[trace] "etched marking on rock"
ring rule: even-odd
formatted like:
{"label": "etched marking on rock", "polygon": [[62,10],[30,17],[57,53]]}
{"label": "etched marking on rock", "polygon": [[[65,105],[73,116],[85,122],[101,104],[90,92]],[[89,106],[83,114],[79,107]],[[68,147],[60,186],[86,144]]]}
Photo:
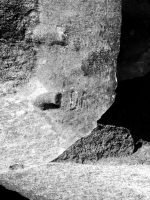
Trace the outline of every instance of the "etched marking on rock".
{"label": "etched marking on rock", "polygon": [[72,110],[76,109],[78,101],[78,92],[73,90],[72,90],[70,94],[70,102],[69,109]]}
{"label": "etched marking on rock", "polygon": [[76,110],[81,109],[88,109],[90,102],[88,98],[87,93],[84,91],[83,90],[80,94],[76,91],[72,90],[70,93],[69,99],[70,99],[69,105],[69,109],[71,110],[78,109]]}

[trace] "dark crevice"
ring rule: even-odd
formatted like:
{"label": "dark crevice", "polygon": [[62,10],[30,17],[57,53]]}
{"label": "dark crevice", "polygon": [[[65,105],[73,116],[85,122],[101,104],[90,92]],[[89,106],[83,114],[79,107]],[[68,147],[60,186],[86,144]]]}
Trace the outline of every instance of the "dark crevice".
{"label": "dark crevice", "polygon": [[33,105],[37,107],[38,108],[43,111],[53,109],[57,109],[61,108],[62,93],[61,95],[61,93],[57,93],[55,96],[54,102],[53,100],[52,102],[52,98],[51,94],[47,93],[43,93],[45,94],[42,94],[38,96],[37,97],[33,103]]}
{"label": "dark crevice", "polygon": [[41,109],[43,110],[56,109],[60,108],[60,106],[56,104],[52,103],[44,103],[43,105],[42,103]]}
{"label": "dark crevice", "polygon": [[135,144],[133,153],[137,152],[137,150],[141,148],[143,144],[143,143],[139,141],[140,142],[138,142]]}
{"label": "dark crevice", "polygon": [[141,144],[137,142],[140,140],[150,142],[150,103],[149,105],[150,99],[150,72],[145,75],[146,76],[136,78],[131,80],[126,80],[118,82],[118,86],[116,90],[117,95],[114,104],[104,114],[98,122],[98,124],[106,124],[113,125],[121,127],[124,127],[130,130],[130,131],[135,143],[135,151],[139,148]]}
{"label": "dark crevice", "polygon": [[134,140],[135,147],[134,152],[136,152],[142,146],[143,142],[150,142],[150,82],[150,61],[149,57],[150,53],[150,16],[149,12],[150,8],[150,2],[147,0],[142,1],[140,0],[123,0],[122,5],[122,25],[121,30],[120,51],[117,62],[117,72],[118,86],[116,90],[117,95],[114,104],[110,108],[101,118],[98,123],[107,125],[107,124],[125,128],[129,129]]}
{"label": "dark crevice", "polygon": [[0,16],[2,23],[0,25],[0,39],[10,40],[13,41],[20,40],[24,39],[25,34],[25,30],[24,30],[20,27],[18,25],[20,21],[26,10],[24,6],[23,5],[23,1],[20,1],[19,3],[16,1],[12,2],[14,3],[9,2],[8,4],[4,2],[2,4],[3,11],[1,16]]}
{"label": "dark crevice", "polygon": [[49,46],[59,45],[64,47],[68,45],[65,40],[61,41],[54,41],[49,44]]}

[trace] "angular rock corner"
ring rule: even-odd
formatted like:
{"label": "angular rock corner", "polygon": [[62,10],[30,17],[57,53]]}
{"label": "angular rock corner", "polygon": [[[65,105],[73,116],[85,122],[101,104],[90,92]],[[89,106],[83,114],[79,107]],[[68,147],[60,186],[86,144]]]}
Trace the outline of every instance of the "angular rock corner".
{"label": "angular rock corner", "polygon": [[122,127],[118,127],[110,125],[98,125],[97,128],[93,130],[91,134],[85,137],[78,140],[65,151],[55,159],[51,162],[70,162],[81,163],[96,162],[100,159],[102,158],[113,157],[124,157],[133,154],[134,150],[134,141],[128,129]]}
{"label": "angular rock corner", "polygon": [[53,160],[79,139],[90,134],[93,129],[97,126],[97,121],[113,103],[115,99],[115,91],[117,83],[116,76],[116,64],[119,51],[121,19],[121,4],[120,0],[101,0],[77,1],[63,0],[53,1],[49,0],[39,1],[34,0],[30,1],[26,0],[10,0],[6,3],[5,1],[1,3],[1,7],[0,42],[1,51],[0,70],[0,100],[1,110],[0,115],[1,121],[0,144],[0,158],[1,162],[0,169],[0,173],[12,170],[23,170],[48,163]]}

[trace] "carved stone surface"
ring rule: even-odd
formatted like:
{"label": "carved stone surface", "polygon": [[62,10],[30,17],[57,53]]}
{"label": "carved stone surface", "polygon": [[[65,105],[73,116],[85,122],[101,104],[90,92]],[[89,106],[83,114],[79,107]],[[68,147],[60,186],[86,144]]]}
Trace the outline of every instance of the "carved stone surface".
{"label": "carved stone surface", "polygon": [[[40,19],[41,23],[34,29],[31,36],[34,43],[40,43],[38,54],[39,63],[38,63],[36,72],[38,80],[40,81],[47,90],[46,94],[37,95],[35,102],[36,106],[47,111],[46,113],[52,122],[52,124],[57,132],[64,132],[64,138],[68,138],[68,134],[77,136],[86,135],[96,126],[96,122],[101,116],[110,106],[114,100],[114,92],[116,85],[115,72],[116,74],[116,58],[119,48],[120,15],[120,8],[117,4],[112,7],[109,7],[110,2],[104,1],[71,1],[69,4],[69,1],[43,1],[40,7]],[[61,94],[59,107],[55,101],[56,94]],[[107,14],[108,10],[112,14]]]}
{"label": "carved stone surface", "polygon": [[[119,47],[121,16],[121,10],[119,1],[57,1],[47,1],[35,2],[21,1],[19,5],[16,0],[1,4],[3,8],[3,23],[1,26],[1,47],[2,51],[1,68],[0,72],[1,74],[1,109],[2,124],[8,124],[2,127],[2,131],[5,137],[1,141],[2,145],[6,139],[4,155],[6,154],[8,146],[6,143],[12,144],[12,137],[14,143],[19,142],[23,143],[29,140],[29,135],[33,136],[29,143],[34,142],[37,134],[36,130],[43,135],[44,141],[50,152],[49,159],[53,159],[72,144],[78,139],[89,134],[97,126],[97,121],[107,109],[114,103],[116,83],[116,59],[119,51]],[[36,142],[42,145],[42,140]],[[11,31],[11,29],[14,33],[14,38]],[[34,144],[33,151],[36,151]]]}
{"label": "carved stone surface", "polygon": [[17,0],[10,0],[1,2],[0,9],[1,20],[0,27],[0,96],[0,158],[1,162],[0,167],[0,173],[12,169],[18,170],[19,169],[25,170],[26,168],[45,164],[50,162],[58,156],[72,144],[82,137],[90,134],[93,129],[97,126],[97,121],[112,104],[115,98],[116,78],[116,61],[119,50],[121,18],[121,5],[120,0],[89,0],[85,1],[81,0],[59,0],[55,1],[51,0],[38,1],[34,0],[22,0],[18,2]]}

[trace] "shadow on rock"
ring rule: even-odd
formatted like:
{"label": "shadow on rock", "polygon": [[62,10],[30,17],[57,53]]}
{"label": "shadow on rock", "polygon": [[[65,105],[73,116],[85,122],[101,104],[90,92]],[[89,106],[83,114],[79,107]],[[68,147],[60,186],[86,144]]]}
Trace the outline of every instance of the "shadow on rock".
{"label": "shadow on rock", "polygon": [[127,156],[133,154],[135,149],[134,145],[134,141],[128,129],[121,127],[117,127],[109,125],[99,125],[94,129],[91,134],[86,137],[80,139],[72,145],[58,157],[54,160],[51,162],[69,162],[67,161],[79,163],[84,163],[87,161],[95,162],[99,160],[101,158],[114,157]]}
{"label": "shadow on rock", "polygon": [[150,72],[144,76],[130,80],[120,81],[116,90],[116,99],[114,103],[110,108],[101,118],[98,122],[97,128],[92,131],[91,134],[86,137],[82,138],[76,142],[71,146],[52,162],[65,162],[72,161],[78,163],[83,163],[87,161],[91,161],[93,162],[97,161],[101,158],[108,157],[119,157],[131,155],[137,151],[143,144],[150,141],[150,94],[149,96],[150,88]]}
{"label": "shadow on rock", "polygon": [[98,123],[102,124],[106,124],[124,127],[130,130],[135,142],[136,142],[141,139],[145,141],[150,142],[150,73],[147,73],[145,76],[136,78],[131,80],[127,80],[118,82],[118,86],[116,90],[117,96],[116,94],[116,99],[114,103],[106,113],[102,116],[100,120],[98,120]]}
{"label": "shadow on rock", "polygon": [[12,192],[9,188],[11,187],[8,187],[8,189],[6,189],[7,187],[6,188],[0,185],[0,190],[1,196],[5,196],[5,199],[10,199],[10,195],[12,199],[24,200],[28,200],[28,198],[24,197],[17,192],[13,191]]}

